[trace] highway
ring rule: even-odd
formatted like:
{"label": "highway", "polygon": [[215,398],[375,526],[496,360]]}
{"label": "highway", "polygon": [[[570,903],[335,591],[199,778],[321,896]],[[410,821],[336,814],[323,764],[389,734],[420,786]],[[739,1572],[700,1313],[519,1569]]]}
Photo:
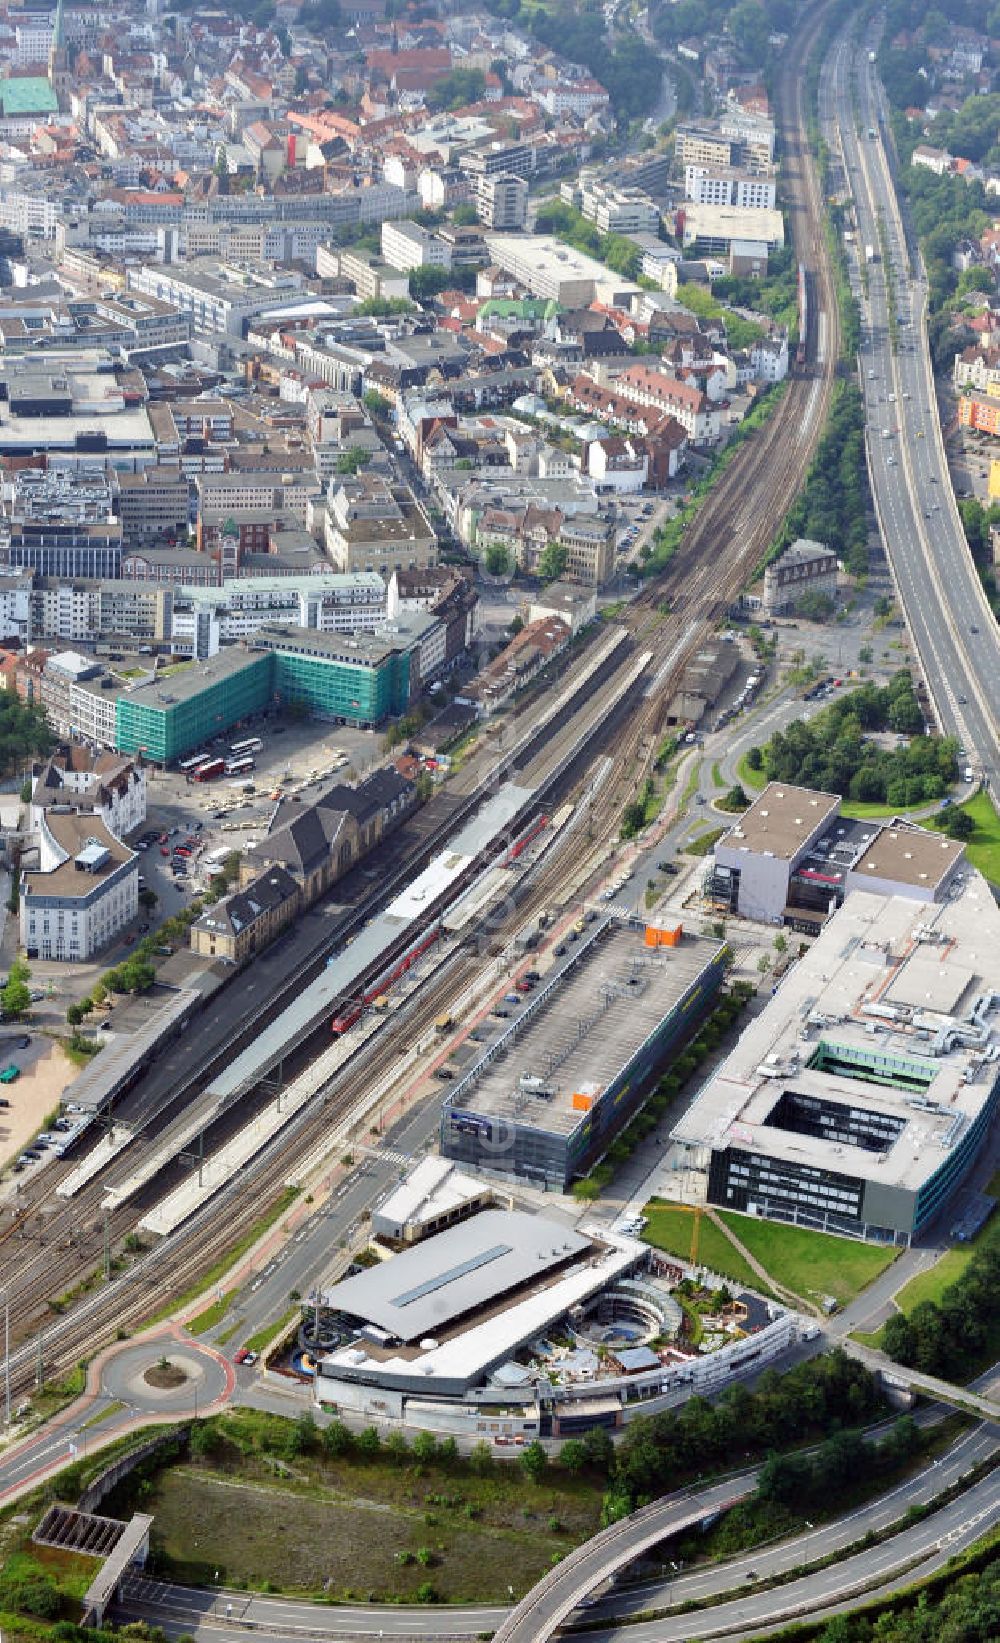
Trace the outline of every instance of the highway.
{"label": "highway", "polygon": [[[877,516],[897,591],[942,732],[955,736],[968,753],[959,759],[992,784],[1000,764],[1000,636],[969,552],[950,479],[940,426],[926,332],[927,282],[902,216],[886,144],[884,95],[869,53],[878,37],[870,32],[860,44],[839,35],[828,58],[820,87],[820,122],[832,155],[842,155],[846,183],[855,201],[857,262],[851,274],[863,319],[859,365],[866,412],[866,443]],[[898,332],[895,353],[890,334],[890,302],[894,298]],[[867,296],[862,287],[861,266],[870,245],[877,260],[867,263]]]}
{"label": "highway", "polygon": [[[585,1607],[587,1623],[607,1622],[596,1635],[607,1638],[680,1639],[728,1632],[744,1617],[752,1629],[794,1609],[826,1609],[857,1583],[883,1583],[895,1571],[937,1556],[944,1541],[949,1553],[980,1535],[1000,1515],[995,1472],[925,1520],[929,1530],[918,1539],[905,1515],[912,1506],[927,1506],[973,1471],[995,1459],[1000,1443],[996,1427],[980,1426],[960,1436],[947,1452],[883,1496],[836,1520],[774,1545],[662,1579],[612,1592]],[[495,1643],[517,1639],[540,1643],[579,1605],[581,1582],[593,1589],[607,1578],[610,1546],[615,1567],[624,1567],[644,1544],[655,1544],[667,1530],[692,1524],[750,1493],[757,1473],[749,1471],[697,1492],[684,1491],[659,1502],[578,1549],[514,1611],[488,1605],[447,1608],[320,1606],[294,1599],[263,1597],[224,1588],[187,1588],[132,1575],[123,1591],[118,1618],[145,1618],[169,1632],[230,1643],[249,1628],[269,1636],[466,1638],[495,1629]],[[789,1575],[856,1546],[869,1534],[888,1535],[881,1543],[791,1581]],[[683,1604],[727,1596],[728,1600],[701,1613],[670,1614]],[[761,1590],[763,1583],[784,1579],[778,1590]],[[653,1624],[636,1619],[653,1611],[661,1616]]]}

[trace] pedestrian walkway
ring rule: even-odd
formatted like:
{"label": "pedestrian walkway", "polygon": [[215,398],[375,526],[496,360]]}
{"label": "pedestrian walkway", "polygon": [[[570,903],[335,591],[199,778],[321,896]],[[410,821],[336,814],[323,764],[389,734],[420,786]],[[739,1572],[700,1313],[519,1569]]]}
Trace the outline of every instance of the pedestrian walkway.
{"label": "pedestrian walkway", "polygon": [[767,1287],[794,1309],[811,1311],[821,1317],[820,1309],[812,1302],[800,1296],[777,1280],[772,1275],[752,1253],[733,1230],[722,1220],[714,1208],[707,1206],[704,1212],[709,1220],[729,1242]]}

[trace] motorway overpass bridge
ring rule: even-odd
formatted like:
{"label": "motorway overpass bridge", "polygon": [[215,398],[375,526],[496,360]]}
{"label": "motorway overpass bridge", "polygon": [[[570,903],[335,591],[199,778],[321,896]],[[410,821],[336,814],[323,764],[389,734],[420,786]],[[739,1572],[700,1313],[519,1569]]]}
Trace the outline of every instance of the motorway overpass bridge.
{"label": "motorway overpass bridge", "polygon": [[589,1594],[662,1540],[697,1526],[748,1497],[756,1486],[756,1469],[733,1477],[697,1494],[686,1491],[662,1498],[606,1529],[567,1556],[533,1588],[507,1616],[494,1635],[493,1643],[545,1643]]}

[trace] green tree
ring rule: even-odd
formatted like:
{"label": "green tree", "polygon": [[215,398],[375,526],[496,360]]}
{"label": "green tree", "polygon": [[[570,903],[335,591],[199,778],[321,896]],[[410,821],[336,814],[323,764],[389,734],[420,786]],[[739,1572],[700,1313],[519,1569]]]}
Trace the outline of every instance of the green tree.
{"label": "green tree", "polygon": [[537,1439],[526,1446],[520,1457],[523,1470],[531,1482],[536,1484],[540,1482],[548,1467],[548,1456],[546,1450]]}
{"label": "green tree", "polygon": [[610,1469],[614,1456],[614,1445],[609,1433],[604,1427],[590,1427],[583,1435],[582,1440],[586,1453],[588,1465],[596,1470],[606,1471]]}
{"label": "green tree", "polygon": [[413,1440],[412,1451],[415,1459],[422,1464],[428,1464],[434,1461],[437,1455],[438,1447],[436,1438],[432,1433],[422,1430],[417,1433]]}
{"label": "green tree", "polygon": [[429,302],[444,290],[455,287],[457,282],[455,273],[450,269],[430,266],[411,269],[409,276],[409,288],[411,297],[417,302]]}
{"label": "green tree", "polygon": [[509,552],[502,544],[494,543],[488,546],[483,557],[483,563],[488,574],[498,577],[510,574],[513,568]]}
{"label": "green tree", "polygon": [[4,1016],[10,1019],[17,1019],[26,1013],[30,1007],[30,991],[27,984],[30,978],[30,971],[26,963],[17,959],[11,966],[6,984],[0,992],[0,1005]]}
{"label": "green tree", "polygon": [[481,1477],[489,1475],[493,1470],[494,1462],[493,1452],[489,1444],[484,1441],[479,1441],[473,1447],[470,1453],[469,1461],[470,1467],[474,1474]]}
{"label": "green tree", "polygon": [[588,1462],[587,1451],[581,1439],[570,1439],[563,1443],[559,1453],[559,1463],[561,1467],[572,1475],[576,1475],[586,1468]]}
{"label": "green tree", "polygon": [[355,476],[367,466],[371,459],[372,453],[359,447],[353,447],[339,453],[336,460],[335,469],[336,474],[340,476]]}
{"label": "green tree", "polygon": [[945,811],[941,818],[941,824],[943,828],[954,840],[965,840],[971,838],[975,830],[975,824],[971,815],[966,811],[957,807],[952,807]]}
{"label": "green tree", "polygon": [[378,1454],[381,1448],[381,1439],[377,1428],[373,1426],[367,1426],[359,1435],[356,1440],[356,1447],[359,1453],[366,1457],[371,1457]]}
{"label": "green tree", "polygon": [[467,203],[461,203],[455,207],[452,213],[453,222],[457,226],[474,226],[478,220],[476,209],[474,205]]}
{"label": "green tree", "polygon": [[545,583],[557,580],[564,574],[568,560],[568,549],[562,544],[551,540],[542,552],[538,562],[538,575]]}
{"label": "green tree", "polygon": [[340,1420],[334,1420],[323,1429],[322,1440],[325,1451],[332,1457],[340,1457],[350,1452],[353,1446],[353,1437],[349,1429]]}

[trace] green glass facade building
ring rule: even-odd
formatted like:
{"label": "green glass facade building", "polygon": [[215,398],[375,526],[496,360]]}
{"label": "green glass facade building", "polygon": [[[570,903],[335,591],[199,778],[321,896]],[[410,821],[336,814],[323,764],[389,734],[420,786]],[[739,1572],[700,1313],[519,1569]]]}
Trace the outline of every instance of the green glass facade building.
{"label": "green glass facade building", "polygon": [[122,694],[116,705],[116,745],[118,752],[137,753],[158,764],[169,764],[226,731],[249,715],[265,708],[272,698],[272,657],[228,649],[211,658]]}
{"label": "green glass facade building", "polygon": [[142,753],[151,763],[171,764],[268,706],[295,705],[317,718],[372,727],[405,712],[419,689],[419,645],[421,634],[432,621],[420,614],[390,633],[345,635],[295,629],[266,628],[253,638],[249,649],[224,649],[213,657],[124,692],[116,704],[116,750],[125,753]]}

